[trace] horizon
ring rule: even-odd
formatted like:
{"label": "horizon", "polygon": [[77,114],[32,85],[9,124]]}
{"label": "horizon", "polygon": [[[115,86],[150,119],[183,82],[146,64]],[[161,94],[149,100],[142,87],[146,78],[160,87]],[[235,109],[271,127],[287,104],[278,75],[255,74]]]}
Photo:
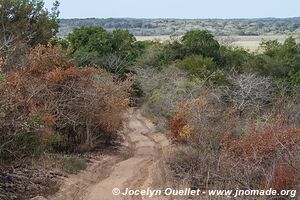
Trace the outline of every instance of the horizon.
{"label": "horizon", "polygon": [[[283,5],[281,0],[267,0],[263,1],[255,0],[242,2],[238,0],[229,0],[222,2],[215,0],[208,1],[200,0],[192,0],[184,2],[179,0],[166,0],[162,1],[156,0],[151,1],[131,0],[113,0],[104,2],[93,0],[79,1],[65,0],[60,2],[60,19],[67,19],[98,18],[123,18],[146,19],[250,19],[273,18],[296,18],[300,16],[298,9],[300,6],[300,2],[296,0],[286,0]],[[45,0],[45,7],[50,10],[54,1],[55,0]]]}
{"label": "horizon", "polygon": [[161,18],[159,17],[155,18],[133,17],[91,17],[75,18],[77,17],[71,18],[63,18],[59,17],[60,20],[85,19],[142,19],[140,20],[147,19],[153,20],[157,19],[172,20],[248,20],[265,19],[291,19],[300,18],[300,14],[299,16],[289,17],[262,17],[244,18]]}

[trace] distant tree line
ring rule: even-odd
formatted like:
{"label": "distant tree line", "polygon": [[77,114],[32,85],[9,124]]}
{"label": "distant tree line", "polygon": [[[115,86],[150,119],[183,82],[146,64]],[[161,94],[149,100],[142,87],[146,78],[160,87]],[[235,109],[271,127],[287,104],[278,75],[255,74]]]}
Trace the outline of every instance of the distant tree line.
{"label": "distant tree line", "polygon": [[108,30],[123,29],[127,29],[133,34],[137,36],[169,35],[182,35],[189,31],[198,29],[211,31],[215,36],[242,35],[251,35],[274,34],[300,33],[300,18],[288,18],[284,19],[276,18],[248,19],[175,19],[135,19],[123,18],[119,19],[111,18],[105,19],[90,18],[86,19],[60,19],[60,29],[59,36],[66,36],[75,28],[83,26],[100,26]]}

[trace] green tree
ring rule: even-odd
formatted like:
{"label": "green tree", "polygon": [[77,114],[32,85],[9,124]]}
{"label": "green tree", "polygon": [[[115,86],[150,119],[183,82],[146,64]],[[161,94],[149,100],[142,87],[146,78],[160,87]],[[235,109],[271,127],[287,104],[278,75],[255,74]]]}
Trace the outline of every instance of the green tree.
{"label": "green tree", "polygon": [[136,38],[127,30],[114,30],[112,33],[112,48],[113,52],[111,53],[114,53],[123,58],[131,59],[131,60],[136,58],[137,56],[137,49],[135,45],[133,44],[136,42]]}
{"label": "green tree", "polygon": [[44,4],[43,0],[1,0],[0,7],[0,59],[5,60],[7,64],[4,66],[2,66],[4,71],[8,71],[19,62],[21,61],[22,56],[26,53],[28,49],[37,45],[38,44],[47,44],[52,37],[58,32],[59,23],[58,18],[59,13],[58,8],[59,4],[56,0],[53,7],[50,12],[44,8]]}
{"label": "green tree", "polygon": [[43,0],[2,0],[0,8],[0,36],[2,44],[11,40],[20,40],[24,41],[32,46],[39,44],[45,44],[57,33],[59,25],[58,24],[58,19],[59,11],[57,10],[59,5],[58,1],[55,2],[50,14],[44,7],[44,3]]}
{"label": "green tree", "polygon": [[103,27],[82,27],[80,28],[76,28],[73,32],[68,35],[68,40],[69,40],[74,51],[73,54],[76,59],[81,66],[90,65],[97,65],[101,66],[114,73],[123,73],[126,71],[125,68],[131,65],[135,60],[139,54],[140,46],[136,45],[136,40],[134,36],[126,30],[115,30],[111,32],[106,31]]}
{"label": "green tree", "polygon": [[71,45],[75,52],[96,52],[101,56],[109,53],[113,51],[112,50],[111,36],[106,30],[101,27],[82,27],[78,28],[75,28],[73,32],[68,35],[68,40],[70,41]]}
{"label": "green tree", "polygon": [[298,72],[300,69],[300,45],[296,43],[296,40],[291,37],[286,39],[284,43],[282,44],[277,41],[263,41],[261,45],[264,51],[264,53],[256,56],[255,62],[254,69],[264,75],[270,75],[274,77],[281,78],[287,78],[288,76]]}
{"label": "green tree", "polygon": [[206,31],[200,30],[195,30],[193,31],[188,32],[183,36],[182,41],[182,49],[185,55],[191,55],[195,54],[197,55],[201,55],[205,57],[212,57],[216,63],[220,61],[220,46],[217,40],[215,40],[213,35]]}

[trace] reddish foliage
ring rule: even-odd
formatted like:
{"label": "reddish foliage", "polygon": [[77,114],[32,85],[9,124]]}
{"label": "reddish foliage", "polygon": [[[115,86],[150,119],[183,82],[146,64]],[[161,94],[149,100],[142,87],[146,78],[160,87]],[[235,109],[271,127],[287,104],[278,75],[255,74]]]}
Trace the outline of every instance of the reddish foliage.
{"label": "reddish foliage", "polygon": [[27,56],[22,68],[23,72],[23,73],[27,73],[28,75],[35,76],[40,76],[47,73],[59,68],[63,69],[67,69],[75,66],[75,62],[69,60],[62,52],[59,48],[53,47],[50,45],[47,46],[39,45],[36,48],[32,49],[30,53]]}
{"label": "reddish foliage", "polygon": [[55,130],[59,134],[63,134],[66,140],[63,145],[75,148],[80,144],[84,143],[92,147],[95,139],[99,138],[99,134],[105,133],[112,134],[119,128],[121,118],[121,114],[127,107],[129,103],[129,89],[131,84],[131,80],[119,81],[118,83],[112,75],[102,70],[90,67],[87,67],[83,69],[77,68],[74,62],[69,60],[59,49],[51,46],[40,46],[33,49],[28,55],[21,68],[7,75],[6,81],[0,85],[1,98],[0,103],[10,109],[0,107],[0,113],[4,113],[5,118],[0,118],[0,132],[5,133],[12,136],[17,133],[36,132],[43,132],[43,125],[47,125],[50,130]]}
{"label": "reddish foliage", "polygon": [[271,127],[266,127],[259,130],[252,129],[252,131],[246,136],[238,140],[234,140],[229,133],[225,134],[223,141],[223,149],[237,157],[240,157],[244,159],[266,159],[272,157],[275,153],[281,149],[291,149],[294,145],[299,145],[300,139],[300,129],[288,128],[283,127],[280,125],[275,125]]}
{"label": "reddish foliage", "polygon": [[55,116],[51,115],[46,115],[44,116],[43,117],[43,122],[48,125],[53,125],[54,124],[56,119]]}
{"label": "reddish foliage", "polygon": [[248,135],[238,139],[233,139],[232,135],[228,133],[223,137],[222,148],[223,152],[227,155],[227,161],[229,164],[225,170],[232,168],[242,173],[249,174],[247,179],[254,179],[256,182],[256,187],[273,188],[280,190],[285,189],[294,189],[299,183],[299,164],[300,128],[293,128],[285,126],[281,123],[276,123],[272,125],[258,129],[253,128]]}
{"label": "reddish foliage", "polygon": [[183,129],[186,124],[185,119],[185,115],[181,114],[182,115],[177,115],[171,119],[169,121],[169,129],[170,129],[172,136],[171,134],[171,139],[176,142],[180,142],[182,138],[181,139],[180,133]]}
{"label": "reddish foliage", "polygon": [[271,185],[270,187],[275,189],[278,190],[285,190],[288,188],[295,188],[300,182],[298,179],[297,181],[297,173],[295,169],[289,165],[285,164],[284,166],[284,164],[277,166],[277,167],[275,171],[274,177],[271,183]]}

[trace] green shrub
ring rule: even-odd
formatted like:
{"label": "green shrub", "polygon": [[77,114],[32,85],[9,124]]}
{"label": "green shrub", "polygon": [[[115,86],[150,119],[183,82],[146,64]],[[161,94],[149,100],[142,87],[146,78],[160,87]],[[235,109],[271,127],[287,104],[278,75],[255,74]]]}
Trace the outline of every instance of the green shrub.
{"label": "green shrub", "polygon": [[0,73],[0,83],[4,81],[5,81],[5,75]]}
{"label": "green shrub", "polygon": [[281,44],[277,41],[264,41],[261,45],[264,51],[264,53],[256,56],[254,60],[253,69],[254,71],[258,72],[263,75],[268,76],[272,76],[278,78],[285,78],[292,74],[297,73],[300,69],[300,45],[296,43],[295,38],[287,38],[283,44]]}
{"label": "green shrub", "polygon": [[222,65],[226,70],[233,70],[237,72],[241,73],[247,70],[249,70],[249,65],[251,64],[251,60],[255,59],[254,55],[253,55],[247,51],[241,48],[222,47],[221,49]]}
{"label": "green shrub", "polygon": [[3,135],[0,136],[0,163],[4,163],[12,161],[16,159],[20,159],[25,157],[29,157],[36,156],[40,155],[42,151],[42,146],[41,142],[37,133],[30,132],[20,133],[15,136]]}
{"label": "green shrub", "polygon": [[189,56],[180,61],[178,61],[175,66],[187,72],[191,75],[194,75],[201,78],[205,78],[210,76],[216,69],[216,66],[212,58],[207,58],[200,55],[191,55],[193,56]]}
{"label": "green shrub", "polygon": [[71,44],[71,45],[75,52],[77,51],[90,52],[99,52],[100,55],[102,55],[112,51],[112,47],[111,40],[112,40],[111,36],[106,30],[101,27],[80,27],[82,28],[77,28],[71,33],[67,37]]}
{"label": "green shrub", "polygon": [[143,67],[153,67],[158,68],[164,65],[168,65],[179,57],[175,47],[170,43],[160,44],[162,43],[154,43],[146,48],[141,56],[139,56],[137,60],[136,65]]}
{"label": "green shrub", "polygon": [[291,75],[290,80],[291,84],[296,85],[300,85],[300,71],[299,71],[296,73]]}

